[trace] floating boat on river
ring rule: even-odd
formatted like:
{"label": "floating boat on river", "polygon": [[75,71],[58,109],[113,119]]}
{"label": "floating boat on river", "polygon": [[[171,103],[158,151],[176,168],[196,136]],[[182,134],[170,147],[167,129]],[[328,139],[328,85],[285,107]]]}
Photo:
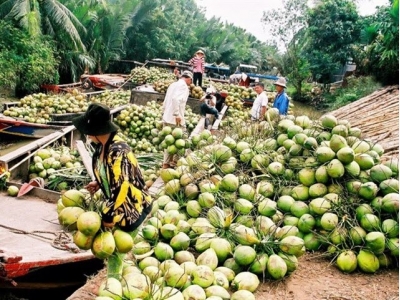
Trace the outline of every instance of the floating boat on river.
{"label": "floating boat on river", "polygon": [[64,127],[53,125],[42,124],[25,122],[25,121],[9,119],[4,118],[0,118],[0,135],[14,136],[26,138],[32,138],[36,139],[45,137],[54,132],[62,130]]}
{"label": "floating boat on river", "polygon": [[77,248],[72,241],[72,236],[69,232],[65,232],[57,220],[56,202],[60,196],[59,193],[34,187],[30,193],[19,198],[9,196],[4,192],[0,192],[0,204],[3,208],[0,213],[0,284],[10,282],[15,285],[19,278],[41,268],[45,267],[95,259],[90,250],[84,251]]}

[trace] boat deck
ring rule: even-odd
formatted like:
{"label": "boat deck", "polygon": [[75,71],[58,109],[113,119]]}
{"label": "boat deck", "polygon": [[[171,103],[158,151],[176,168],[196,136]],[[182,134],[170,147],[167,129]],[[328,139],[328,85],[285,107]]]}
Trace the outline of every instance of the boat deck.
{"label": "boat deck", "polygon": [[[18,198],[7,196],[5,192],[0,192],[0,205],[2,208],[0,211],[0,279],[8,280],[25,275],[34,269],[48,266],[93,259],[94,257],[90,250],[86,251],[79,250],[72,242],[72,234],[66,233],[58,222],[58,216],[55,204],[41,200],[39,198],[28,195]],[[62,247],[63,243],[57,243],[60,237],[70,239],[72,243],[65,243],[66,247]]]}

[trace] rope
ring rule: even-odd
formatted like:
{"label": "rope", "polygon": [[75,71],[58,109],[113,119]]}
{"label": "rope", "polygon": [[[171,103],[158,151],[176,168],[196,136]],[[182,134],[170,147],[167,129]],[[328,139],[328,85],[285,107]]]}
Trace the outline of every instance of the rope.
{"label": "rope", "polygon": [[[14,228],[4,225],[0,224],[0,227],[7,229],[14,233],[19,234],[23,234],[35,236],[40,238],[51,242],[51,246],[55,248],[60,250],[69,251],[73,253],[80,253],[80,248],[76,247],[71,238],[64,230],[58,231],[57,232],[36,230],[30,232]],[[47,237],[42,234],[49,234],[54,236],[53,238]]]}

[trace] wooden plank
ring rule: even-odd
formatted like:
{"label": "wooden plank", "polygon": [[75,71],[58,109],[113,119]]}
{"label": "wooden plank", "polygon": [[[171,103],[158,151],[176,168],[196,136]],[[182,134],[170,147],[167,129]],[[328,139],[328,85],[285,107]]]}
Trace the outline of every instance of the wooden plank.
{"label": "wooden plank", "polygon": [[164,184],[163,179],[162,181],[161,177],[158,177],[154,183],[153,183],[149,189],[149,194],[152,196],[158,196],[161,191],[162,187],[163,189]]}
{"label": "wooden plank", "polygon": [[222,109],[220,113],[220,117],[215,121],[212,127],[212,130],[218,130],[220,123],[226,112],[228,108],[228,107],[226,104]]}
{"label": "wooden plank", "polygon": [[93,181],[95,178],[92,167],[92,158],[86,148],[82,140],[77,140],[76,143],[77,150],[79,153],[82,159],[82,161],[86,169],[88,174]]}

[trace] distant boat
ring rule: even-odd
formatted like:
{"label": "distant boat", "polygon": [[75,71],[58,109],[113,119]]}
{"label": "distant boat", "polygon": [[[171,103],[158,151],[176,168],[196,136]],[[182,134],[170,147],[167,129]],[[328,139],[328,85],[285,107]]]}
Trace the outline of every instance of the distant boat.
{"label": "distant boat", "polygon": [[63,126],[52,125],[33,123],[17,120],[2,118],[0,118],[0,135],[4,135],[21,137],[28,138],[42,138],[50,134],[63,129]]}

